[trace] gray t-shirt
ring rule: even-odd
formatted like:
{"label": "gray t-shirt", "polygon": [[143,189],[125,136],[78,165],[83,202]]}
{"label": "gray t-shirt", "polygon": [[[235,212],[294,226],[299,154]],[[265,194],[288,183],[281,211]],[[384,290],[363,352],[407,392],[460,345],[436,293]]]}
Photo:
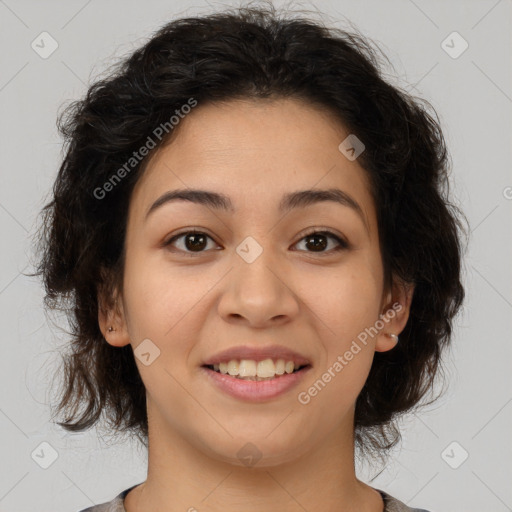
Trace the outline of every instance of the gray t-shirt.
{"label": "gray t-shirt", "polygon": [[[124,505],[124,499],[128,492],[140,484],[136,484],[117,495],[112,501],[97,505],[84,509],[78,512],[126,512]],[[382,490],[376,489],[381,495],[385,505],[384,512],[430,512],[424,509],[411,508]]]}

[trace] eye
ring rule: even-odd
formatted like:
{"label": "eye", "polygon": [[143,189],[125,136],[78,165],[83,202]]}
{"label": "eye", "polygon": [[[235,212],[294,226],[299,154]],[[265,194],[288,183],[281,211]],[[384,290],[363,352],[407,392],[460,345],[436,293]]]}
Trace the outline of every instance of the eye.
{"label": "eye", "polygon": [[[349,243],[334,233],[328,230],[313,230],[305,235],[298,243],[305,241],[306,247],[313,248],[313,250],[308,252],[320,253],[322,255],[326,253],[335,252],[349,248]],[[328,239],[334,240],[338,245],[332,249],[327,251],[323,250],[328,246]]]}
{"label": "eye", "polygon": [[[198,253],[203,252],[207,244],[207,239],[213,240],[210,236],[203,232],[196,230],[190,230],[176,235],[171,238],[163,243],[163,246],[166,247],[173,245],[175,241],[183,238],[184,243],[184,247],[178,247],[179,251],[192,254],[193,253]],[[168,249],[174,252],[176,252],[172,249]]]}
{"label": "eye", "polygon": [[[304,241],[307,247],[314,250],[307,251],[321,254],[330,252],[334,252],[350,248],[349,244],[343,238],[328,230],[313,230],[303,236],[298,243]],[[183,239],[183,243],[182,247],[178,247],[178,252],[182,252],[190,254],[205,252],[208,239],[213,240],[210,236],[203,232],[198,230],[189,230],[175,235],[161,245],[164,247],[169,247],[175,244],[178,240]],[[338,244],[332,249],[327,251],[323,250],[328,246],[328,240],[333,240]],[[176,252],[173,248],[168,250]]]}

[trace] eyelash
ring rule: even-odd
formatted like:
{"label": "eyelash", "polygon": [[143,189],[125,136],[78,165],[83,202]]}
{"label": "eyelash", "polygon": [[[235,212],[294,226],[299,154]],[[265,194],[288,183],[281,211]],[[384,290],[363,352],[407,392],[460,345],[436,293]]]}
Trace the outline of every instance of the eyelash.
{"label": "eyelash", "polygon": [[[329,255],[336,252],[350,248],[350,244],[345,240],[328,229],[318,228],[306,233],[305,233],[297,243],[303,241],[304,239],[313,235],[324,235],[335,240],[339,245],[329,251],[318,252],[310,251],[304,251],[321,256]],[[190,234],[202,234],[213,240],[208,234],[202,231],[193,229],[191,230],[182,232],[175,235],[161,245],[167,248],[175,241],[180,238]],[[193,257],[208,251],[203,250],[195,252],[180,249],[176,250],[168,249],[174,252],[183,252]]]}

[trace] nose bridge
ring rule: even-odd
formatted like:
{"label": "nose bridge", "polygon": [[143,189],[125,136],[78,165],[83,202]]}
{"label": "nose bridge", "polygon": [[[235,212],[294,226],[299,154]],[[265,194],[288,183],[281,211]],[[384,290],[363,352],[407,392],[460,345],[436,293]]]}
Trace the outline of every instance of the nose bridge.
{"label": "nose bridge", "polygon": [[[235,265],[236,281],[240,288],[239,293],[247,292],[250,294],[279,294],[283,284],[278,278],[279,272],[277,268],[277,259],[274,254],[275,250],[270,245],[271,236],[265,236],[265,246],[252,236],[247,236],[236,248],[238,259]],[[266,301],[272,298],[267,296]],[[264,237],[258,237],[260,241]]]}
{"label": "nose bridge", "polygon": [[[265,247],[254,237],[248,235],[236,248],[236,253],[234,261],[234,267],[230,273],[230,284],[224,292],[220,305],[220,314],[243,317],[252,324],[263,323],[277,317],[292,316],[298,312],[298,305],[291,288],[291,284],[286,282],[286,278],[283,274],[283,263],[279,262],[272,247]],[[270,243],[271,236],[265,236],[266,243]]]}

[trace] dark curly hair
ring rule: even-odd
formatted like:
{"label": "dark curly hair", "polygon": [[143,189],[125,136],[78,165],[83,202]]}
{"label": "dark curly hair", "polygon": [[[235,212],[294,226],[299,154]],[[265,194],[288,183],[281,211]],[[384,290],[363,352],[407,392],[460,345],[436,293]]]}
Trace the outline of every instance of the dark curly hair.
{"label": "dark curly hair", "polygon": [[[383,80],[378,48],[357,32],[331,28],[303,17],[285,15],[270,4],[229,9],[209,15],[177,19],[166,24],[141,47],[120,62],[105,78],[96,80],[82,100],[72,102],[58,118],[58,128],[65,140],[65,154],[53,188],[53,196],[42,212],[37,275],[44,277],[46,308],[65,310],[69,315],[71,342],[63,360],[65,385],[56,410],[69,413],[59,425],[71,432],[92,428],[103,412],[116,433],[133,433],[147,446],[148,429],[145,391],[130,344],[119,349],[106,343],[98,324],[99,296],[109,297],[113,289],[122,289],[124,243],[130,194],[155,151],[141,161],[109,191],[108,200],[98,199],[96,191],[107,183],[160,124],[168,122],[170,114],[193,98],[200,104],[241,99],[295,98],[329,111],[365,144],[365,150],[358,159],[370,179],[372,197],[375,201],[386,288],[398,281],[415,284],[408,322],[395,349],[375,355],[369,375],[355,405],[355,445],[374,454],[383,454],[401,438],[395,420],[403,413],[421,405],[434,384],[434,377],[440,373],[442,350],[452,338],[452,322],[465,296],[461,280],[463,213],[448,199],[449,158],[437,115],[430,103],[407,93]],[[179,126],[157,141],[157,149],[170,142]]]}

